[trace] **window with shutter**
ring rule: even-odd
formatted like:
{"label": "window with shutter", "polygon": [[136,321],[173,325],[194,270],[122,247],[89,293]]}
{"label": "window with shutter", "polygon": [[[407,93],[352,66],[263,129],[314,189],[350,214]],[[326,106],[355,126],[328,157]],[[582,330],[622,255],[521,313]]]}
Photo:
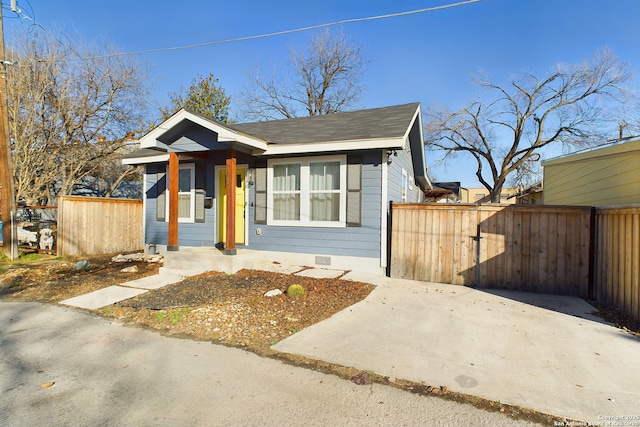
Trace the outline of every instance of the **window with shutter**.
{"label": "window with shutter", "polygon": [[340,227],[346,226],[347,168],[345,155],[307,157],[301,158],[273,159],[268,161],[267,176],[267,202],[269,206],[267,210],[267,223],[272,225],[295,226]]}

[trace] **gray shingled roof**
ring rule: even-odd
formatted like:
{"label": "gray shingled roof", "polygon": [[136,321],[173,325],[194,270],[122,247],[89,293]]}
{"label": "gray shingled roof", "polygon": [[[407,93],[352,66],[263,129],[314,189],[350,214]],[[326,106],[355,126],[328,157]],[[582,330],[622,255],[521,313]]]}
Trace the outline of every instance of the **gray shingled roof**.
{"label": "gray shingled roof", "polygon": [[401,137],[405,134],[410,125],[419,103],[412,103],[402,105],[326,115],[241,124],[225,125],[246,134],[252,135],[275,144],[307,143]]}

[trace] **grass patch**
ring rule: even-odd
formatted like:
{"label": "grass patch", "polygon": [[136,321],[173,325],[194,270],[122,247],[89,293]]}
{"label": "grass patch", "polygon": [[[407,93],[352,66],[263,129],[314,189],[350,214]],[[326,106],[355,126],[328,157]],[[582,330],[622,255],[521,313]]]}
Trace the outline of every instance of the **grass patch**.
{"label": "grass patch", "polygon": [[24,263],[31,263],[39,261],[44,257],[41,254],[37,253],[27,253],[29,254],[24,254],[19,257],[17,261]]}
{"label": "grass patch", "polygon": [[181,309],[183,310],[175,311],[169,315],[169,320],[172,325],[179,323],[182,318],[188,311],[188,309]]}
{"label": "grass patch", "polygon": [[4,265],[0,268],[0,272],[3,272],[7,270],[6,266],[19,265],[24,265],[31,264],[43,261],[60,260],[64,258],[62,257],[54,256],[46,254],[41,254],[36,252],[24,253],[20,255],[12,261],[4,252],[0,251],[0,264]]}

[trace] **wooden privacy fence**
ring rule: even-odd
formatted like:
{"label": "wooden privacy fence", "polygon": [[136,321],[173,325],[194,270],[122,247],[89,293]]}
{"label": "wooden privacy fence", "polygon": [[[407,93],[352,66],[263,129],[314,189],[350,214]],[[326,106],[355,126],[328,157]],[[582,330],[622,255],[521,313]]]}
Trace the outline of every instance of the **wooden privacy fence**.
{"label": "wooden privacy fence", "polygon": [[632,315],[636,319],[640,319],[640,207],[612,208],[596,208],[597,235],[595,245],[595,256],[596,260],[595,269],[596,297],[598,301],[617,307]]}
{"label": "wooden privacy fence", "polygon": [[498,288],[531,292],[570,295],[588,298],[620,308],[640,320],[640,207],[608,208],[542,206],[528,206],[405,204],[394,204],[392,206],[390,265],[390,275],[394,277],[488,288]]}
{"label": "wooden privacy fence", "polygon": [[497,288],[544,293],[557,293],[587,297],[589,293],[590,224],[591,208],[523,206],[392,204],[391,276],[417,280],[466,285],[474,285],[480,288]]}
{"label": "wooden privacy fence", "polygon": [[143,205],[142,200],[101,198],[70,196],[61,196],[58,200],[58,224],[57,245],[58,255],[65,256],[96,254],[106,254],[120,252],[143,250]]}

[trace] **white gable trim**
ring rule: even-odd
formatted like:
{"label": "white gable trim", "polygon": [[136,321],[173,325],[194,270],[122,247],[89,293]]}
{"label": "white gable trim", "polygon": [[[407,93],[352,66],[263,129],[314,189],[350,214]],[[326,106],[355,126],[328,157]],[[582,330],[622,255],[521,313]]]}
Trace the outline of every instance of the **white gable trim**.
{"label": "white gable trim", "polygon": [[182,109],[140,139],[140,148],[157,148],[168,149],[167,145],[157,139],[184,120],[188,120],[201,126],[217,133],[219,142],[236,142],[251,147],[256,150],[261,150],[263,151],[267,149],[267,142],[258,138],[230,129],[218,123]]}

